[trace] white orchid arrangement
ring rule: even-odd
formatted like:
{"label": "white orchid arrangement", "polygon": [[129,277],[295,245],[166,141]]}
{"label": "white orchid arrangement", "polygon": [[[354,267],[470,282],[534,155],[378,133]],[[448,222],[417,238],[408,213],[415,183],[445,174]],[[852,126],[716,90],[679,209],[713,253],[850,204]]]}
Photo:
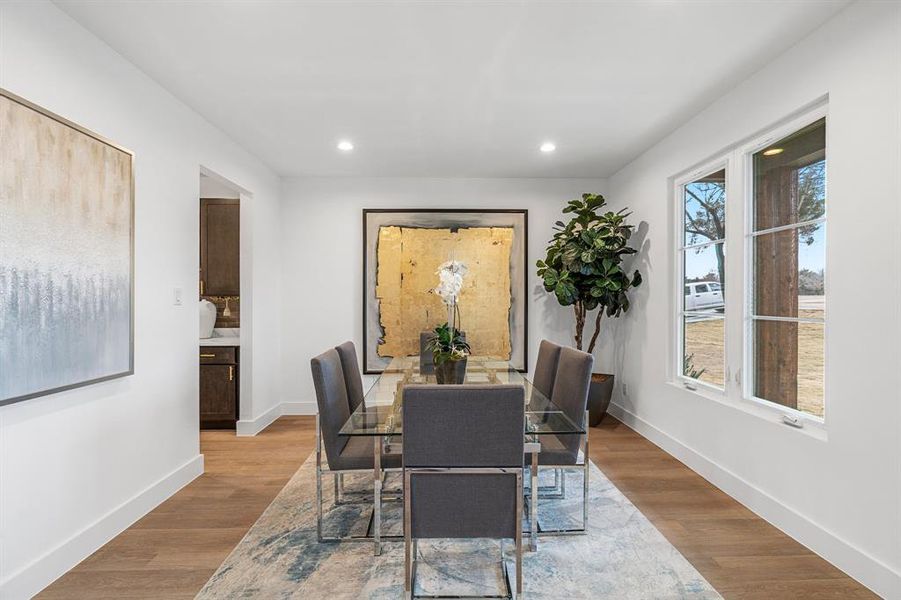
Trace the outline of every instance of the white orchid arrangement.
{"label": "white orchid arrangement", "polygon": [[439,285],[433,291],[440,296],[445,304],[450,307],[455,305],[463,287],[463,279],[469,270],[466,264],[460,261],[452,260],[446,262],[441,265],[436,273],[439,277]]}
{"label": "white orchid arrangement", "polygon": [[429,343],[429,347],[433,352],[436,365],[440,365],[448,361],[462,360],[468,356],[470,349],[458,328],[459,322],[459,310],[457,304],[458,299],[462,291],[464,278],[468,271],[466,264],[455,259],[441,264],[436,272],[439,278],[439,285],[431,291],[439,296],[447,307],[448,313],[448,322],[434,329],[434,335]]}

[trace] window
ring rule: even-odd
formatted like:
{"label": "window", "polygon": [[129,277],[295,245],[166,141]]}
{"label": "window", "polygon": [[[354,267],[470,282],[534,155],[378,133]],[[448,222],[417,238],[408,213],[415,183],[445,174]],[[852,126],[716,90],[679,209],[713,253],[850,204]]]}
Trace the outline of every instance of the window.
{"label": "window", "polygon": [[[826,256],[827,203],[826,108],[823,104],[753,140],[736,145],[711,162],[673,179],[674,226],[676,235],[673,340],[670,368],[676,383],[762,416],[797,411],[805,423],[822,428],[825,422]],[[744,218],[727,218],[727,212]]]}
{"label": "window", "polygon": [[679,247],[682,281],[685,290],[679,316],[681,328],[679,339],[681,372],[683,378],[694,380],[722,389],[725,384],[725,329],[724,325],[725,251],[726,172],[723,168],[686,182],[680,186],[679,202],[682,215],[682,229]]}
{"label": "window", "polygon": [[751,156],[752,196],[750,210],[749,250],[752,257],[751,286],[749,290],[750,336],[751,393],[756,398],[768,401],[818,417],[824,417],[826,173],[826,120],[822,118],[790,135],[769,144]]}

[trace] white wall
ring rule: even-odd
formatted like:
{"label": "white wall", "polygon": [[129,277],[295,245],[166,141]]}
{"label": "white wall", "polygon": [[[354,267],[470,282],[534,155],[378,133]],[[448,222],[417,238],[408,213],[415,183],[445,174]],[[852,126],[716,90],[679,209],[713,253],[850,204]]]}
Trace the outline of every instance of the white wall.
{"label": "white wall", "polygon": [[[899,153],[901,103],[901,4],[863,2],[853,5],[611,178],[609,196],[617,205],[630,206],[647,229],[648,242],[638,260],[645,265],[646,282],[629,317],[618,324],[614,353],[630,394],[616,396],[614,410],[635,427],[742,502],[885,597],[901,598],[901,374],[899,361],[901,277],[901,187]],[[773,124],[828,93],[829,97],[828,144],[827,331],[827,441],[781,425],[775,415],[765,418],[667,384],[668,341],[671,337],[672,253],[668,204],[668,178]]]}
{"label": "white wall", "polygon": [[[252,192],[248,235],[253,242],[250,273],[241,273],[253,286],[252,316],[253,330],[244,332],[254,352],[252,403],[245,407],[250,418],[264,413],[280,400],[279,286],[282,274],[277,240],[280,182],[271,171],[178,101],[51,4],[42,2],[0,4],[0,86],[134,150],[136,181],[136,269],[135,376],[0,408],[0,597],[18,600],[39,590],[202,471],[198,432],[198,314],[190,295],[197,287],[199,166],[203,165]],[[184,289],[185,306],[173,306],[174,287]]]}
{"label": "white wall", "polygon": [[201,198],[217,198],[240,199],[240,190],[216,177],[205,175],[201,175],[199,192]]}
{"label": "white wall", "polygon": [[428,179],[406,178],[298,178],[285,180],[283,191],[282,229],[285,300],[283,304],[285,347],[283,375],[285,411],[298,413],[315,412],[315,398],[309,364],[310,359],[330,347],[349,339],[362,351],[362,208],[523,208],[529,210],[528,272],[529,276],[529,366],[534,365],[541,338],[571,344],[573,325],[572,312],[557,305],[553,297],[544,291],[535,273],[534,262],[541,257],[565,202],[587,192],[603,193],[607,187],[604,180],[572,179]]}

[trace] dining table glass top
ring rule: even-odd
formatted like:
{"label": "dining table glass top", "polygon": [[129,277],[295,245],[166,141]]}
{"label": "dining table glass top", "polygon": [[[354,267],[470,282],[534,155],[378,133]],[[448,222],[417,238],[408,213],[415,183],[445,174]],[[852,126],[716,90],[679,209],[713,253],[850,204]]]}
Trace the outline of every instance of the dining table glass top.
{"label": "dining table glass top", "polygon": [[[408,385],[437,383],[434,373],[423,373],[420,369],[420,360],[418,356],[394,358],[365,395],[364,400],[350,416],[340,431],[341,435],[354,436],[403,435],[402,413],[403,389]],[[463,385],[519,384],[525,388],[526,416],[524,432],[527,436],[579,434],[585,433],[584,429],[576,424],[553,402],[540,391],[508,362],[502,359],[480,356],[469,356]]]}

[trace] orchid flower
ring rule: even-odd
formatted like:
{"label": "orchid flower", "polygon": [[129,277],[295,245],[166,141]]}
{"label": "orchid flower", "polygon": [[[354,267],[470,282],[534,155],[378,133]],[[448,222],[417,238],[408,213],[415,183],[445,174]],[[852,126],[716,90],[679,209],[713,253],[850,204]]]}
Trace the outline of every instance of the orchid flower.
{"label": "orchid flower", "polygon": [[456,302],[462,290],[463,284],[463,278],[468,271],[467,265],[460,261],[453,260],[445,262],[441,265],[436,273],[439,277],[439,285],[433,291],[442,298],[442,301],[449,306],[453,306]]}

